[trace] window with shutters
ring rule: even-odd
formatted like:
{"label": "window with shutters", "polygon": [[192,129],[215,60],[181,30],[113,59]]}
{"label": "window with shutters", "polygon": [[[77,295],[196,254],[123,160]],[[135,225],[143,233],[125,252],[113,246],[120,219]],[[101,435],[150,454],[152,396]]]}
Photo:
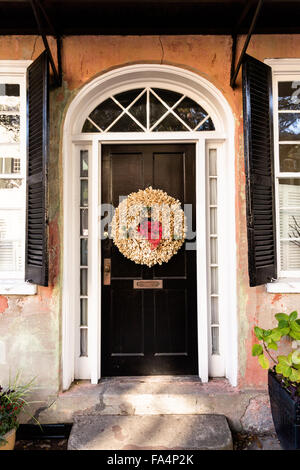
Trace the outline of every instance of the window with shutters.
{"label": "window with shutters", "polygon": [[275,60],[270,64],[273,69],[274,128],[275,183],[276,193],[277,235],[277,250],[278,276],[282,278],[292,277],[300,278],[300,60],[288,60],[279,61],[274,65]]}
{"label": "window with shutters", "polygon": [[24,279],[25,244],[25,234],[26,170],[26,69],[31,61],[0,61],[0,293],[28,293],[33,293],[33,286],[25,286]]}

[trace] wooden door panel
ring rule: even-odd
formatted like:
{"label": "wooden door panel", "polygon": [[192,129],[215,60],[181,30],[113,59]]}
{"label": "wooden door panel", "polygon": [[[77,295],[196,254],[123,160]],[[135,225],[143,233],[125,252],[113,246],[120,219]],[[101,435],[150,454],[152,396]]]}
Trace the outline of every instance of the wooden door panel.
{"label": "wooden door panel", "polygon": [[144,354],[144,344],[143,340],[144,334],[144,312],[143,291],[132,291],[132,289],[120,289],[111,289],[111,310],[110,314],[111,322],[110,338],[111,344],[111,351],[113,356],[125,356],[129,354]]}
{"label": "wooden door panel", "polygon": [[[102,259],[111,258],[111,286],[102,286],[102,376],[123,375],[173,374],[197,374],[197,322],[196,299],[196,252],[185,250],[185,243],[169,262],[151,268],[136,264],[122,255],[110,239],[102,240]],[[193,204],[193,219],[195,219],[195,149],[193,144],[174,144],[152,145],[104,145],[102,160],[102,203],[113,203],[115,207],[119,204],[119,197],[149,186],[166,191],[169,195],[181,201],[182,207],[186,203]],[[134,279],[162,279],[163,289],[134,289]]]}
{"label": "wooden door panel", "polygon": [[134,263],[130,260],[122,255],[114,244],[112,244],[111,249],[111,257],[112,261],[111,266],[111,279],[127,278],[134,279],[138,279],[142,278],[142,266]]}
{"label": "wooden door panel", "polygon": [[187,356],[187,339],[186,335],[187,329],[187,317],[185,313],[187,308],[186,290],[173,289],[171,290],[164,289],[163,291],[156,291],[154,294],[154,347],[156,356],[160,356],[165,355],[174,356],[182,355]]}
{"label": "wooden door panel", "polygon": [[184,246],[180,248],[180,249],[176,255],[172,257],[168,263],[164,263],[161,265],[156,264],[153,268],[153,276],[158,279],[167,277],[168,278],[177,277],[186,278],[186,259]]}
{"label": "wooden door panel", "polygon": [[130,193],[138,190],[144,186],[143,158],[140,153],[121,154],[115,153],[111,161],[111,186],[112,198],[114,206],[117,207],[119,203],[119,196],[126,196]]}

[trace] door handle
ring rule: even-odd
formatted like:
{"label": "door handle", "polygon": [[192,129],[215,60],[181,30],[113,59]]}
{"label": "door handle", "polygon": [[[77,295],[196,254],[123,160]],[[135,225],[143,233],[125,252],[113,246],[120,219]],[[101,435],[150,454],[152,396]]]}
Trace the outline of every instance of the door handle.
{"label": "door handle", "polygon": [[110,285],[111,283],[111,259],[109,258],[105,258],[104,261],[104,266],[103,283],[105,285]]}

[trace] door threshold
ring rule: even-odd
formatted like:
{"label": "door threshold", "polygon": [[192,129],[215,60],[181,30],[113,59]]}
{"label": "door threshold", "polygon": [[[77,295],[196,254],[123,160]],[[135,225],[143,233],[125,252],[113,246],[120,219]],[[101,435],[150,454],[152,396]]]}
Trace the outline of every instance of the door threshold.
{"label": "door threshold", "polygon": [[126,382],[128,381],[133,382],[133,381],[141,383],[149,382],[153,383],[154,382],[194,382],[201,383],[201,378],[197,375],[147,375],[143,376],[122,376],[102,377],[99,381],[99,383],[103,383],[108,381],[111,382],[115,381],[118,382]]}

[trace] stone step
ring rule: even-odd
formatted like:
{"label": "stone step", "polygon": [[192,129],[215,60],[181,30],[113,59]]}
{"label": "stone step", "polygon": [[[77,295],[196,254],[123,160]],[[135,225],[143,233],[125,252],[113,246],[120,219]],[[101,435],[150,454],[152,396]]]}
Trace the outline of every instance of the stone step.
{"label": "stone step", "polygon": [[76,417],[68,441],[68,450],[232,450],[233,446],[231,433],[225,416],[212,414],[198,415],[180,415],[134,415],[128,416],[104,415],[84,415]]}

